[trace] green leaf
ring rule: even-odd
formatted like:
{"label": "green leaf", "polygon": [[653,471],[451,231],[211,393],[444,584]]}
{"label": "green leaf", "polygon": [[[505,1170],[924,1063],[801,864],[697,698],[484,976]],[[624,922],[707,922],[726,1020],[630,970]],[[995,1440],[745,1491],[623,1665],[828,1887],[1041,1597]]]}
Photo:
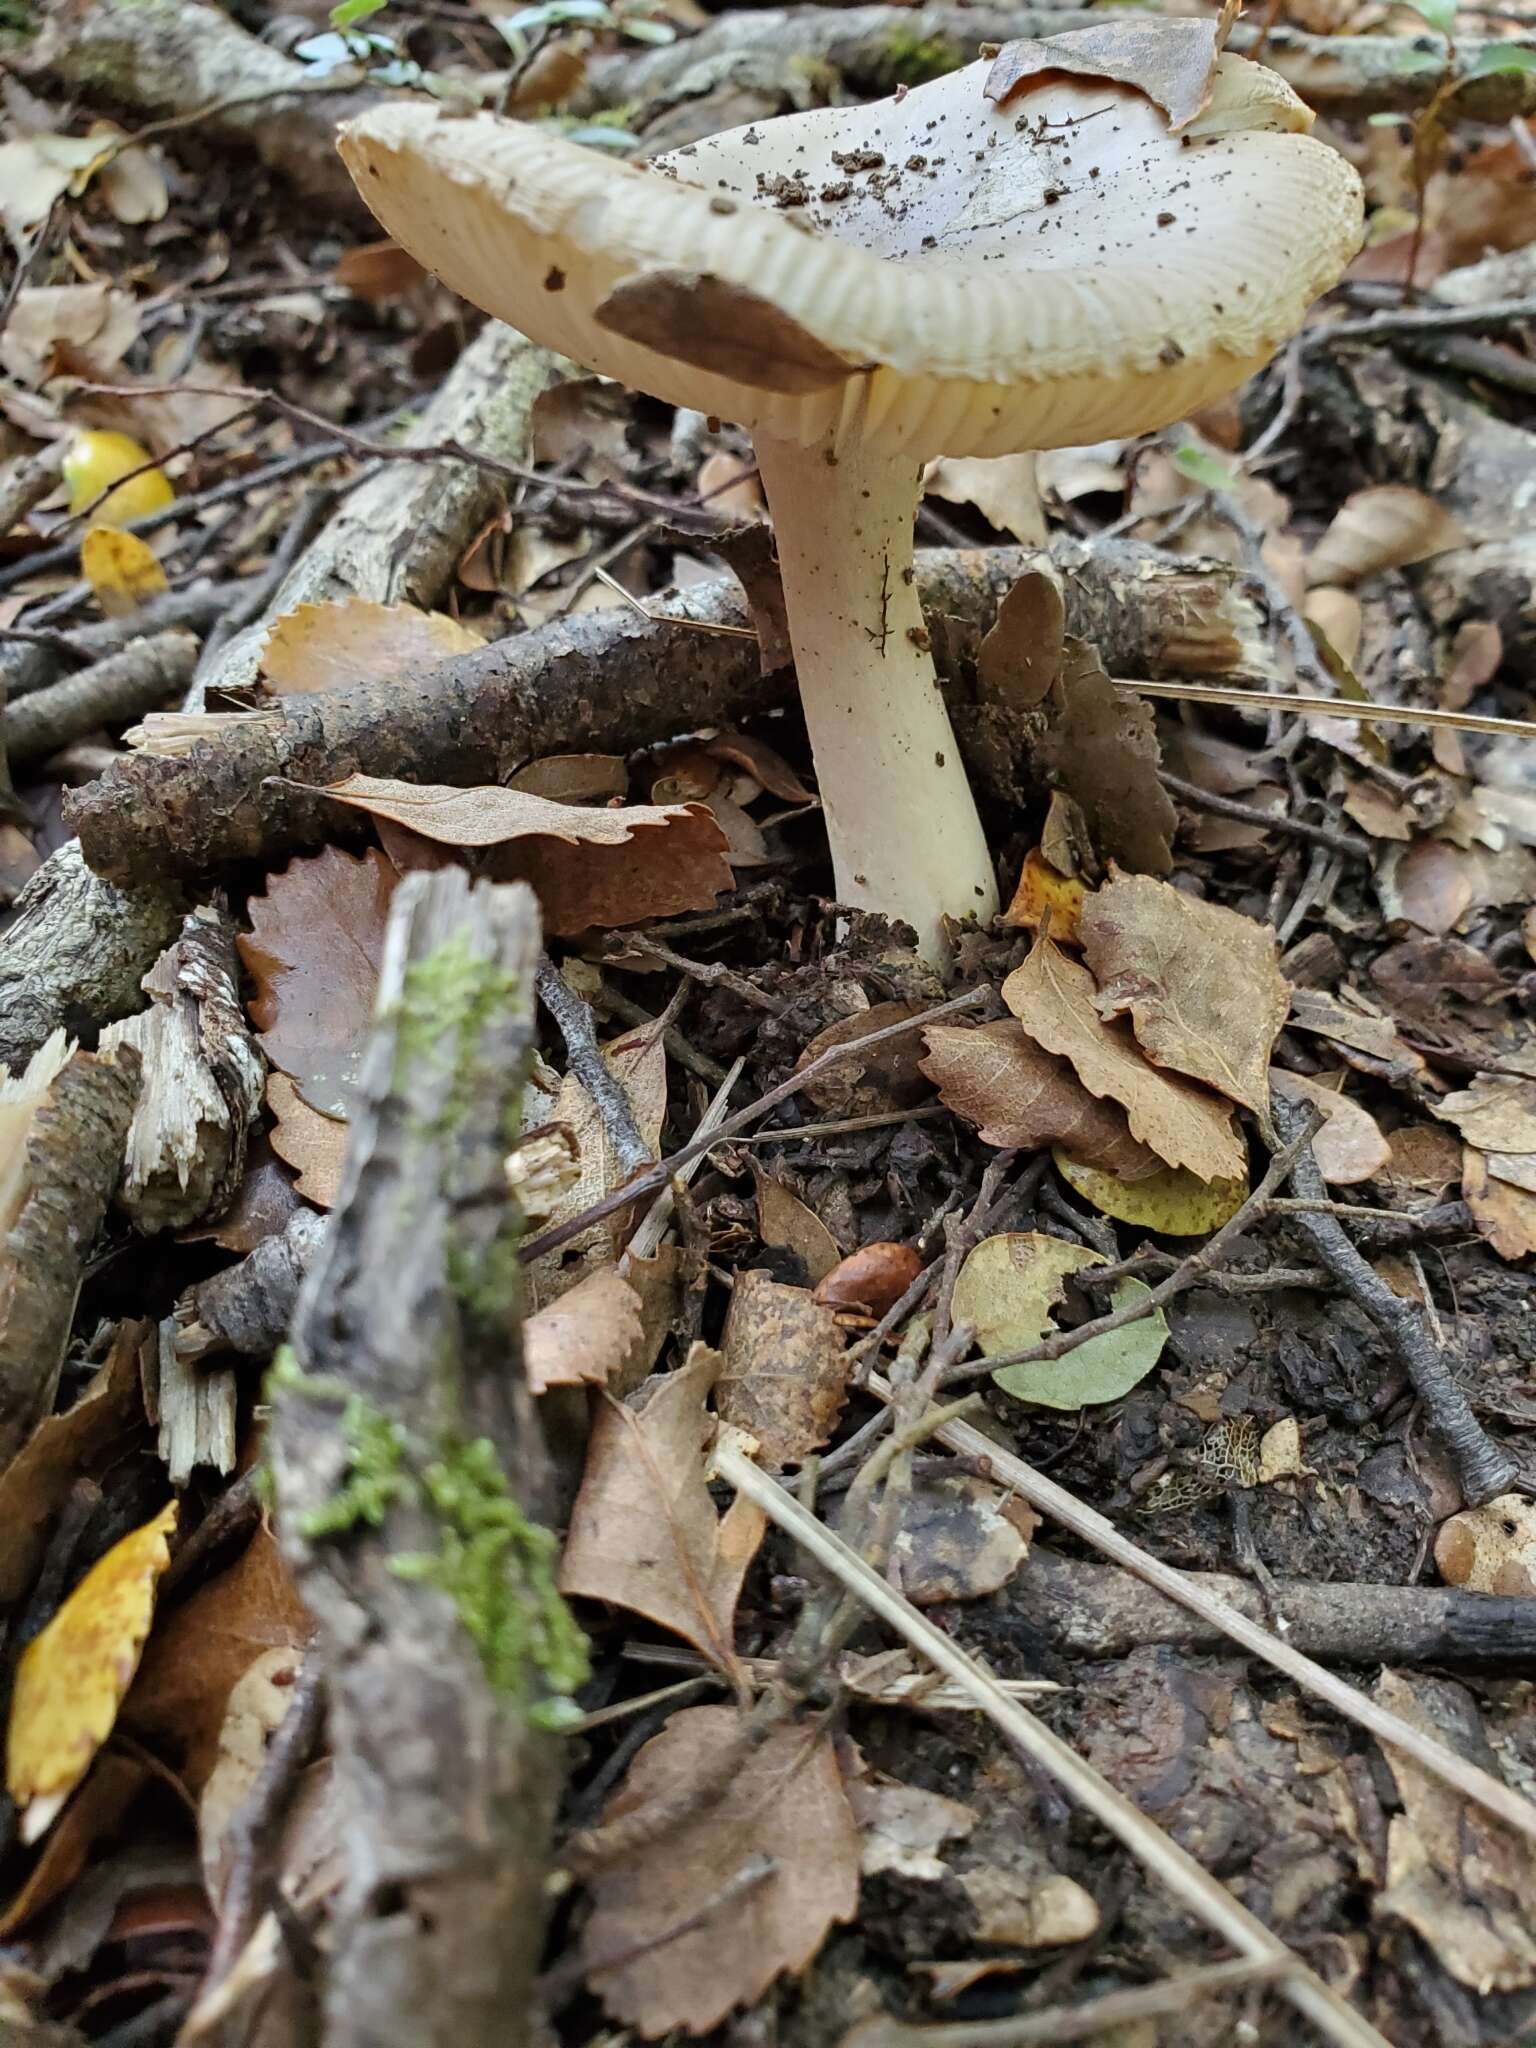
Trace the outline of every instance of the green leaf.
{"label": "green leaf", "polygon": [[1209,491],[1232,491],[1237,487],[1239,480],[1229,467],[1207,451],[1192,443],[1182,444],[1174,453],[1173,460],[1180,472]]}
{"label": "green leaf", "polygon": [[1511,42],[1486,44],[1471,66],[1468,75],[1474,77],[1498,74],[1536,71],[1536,48]]}
{"label": "green leaf", "polygon": [[1445,53],[1414,48],[1410,42],[1404,40],[1401,48],[1393,58],[1393,69],[1401,76],[1443,71],[1446,66]]}
{"label": "green leaf", "polygon": [[677,31],[672,25],[665,22],[643,18],[623,19],[619,25],[623,35],[634,41],[650,45],[661,46],[670,44],[676,40]]}
{"label": "green leaf", "polygon": [[1455,29],[1456,0],[1407,0],[1409,4],[1437,31],[1449,38]]}
{"label": "green leaf", "polygon": [[[1160,1309],[1118,1329],[1090,1339],[1058,1360],[1006,1367],[993,1374],[997,1386],[1017,1399],[1067,1412],[1120,1399],[1140,1382],[1157,1363],[1170,1331]],[[1117,1310],[1150,1298],[1151,1290],[1142,1282],[1127,1276],[1112,1289],[1112,1307]]]}
{"label": "green leaf", "polygon": [[331,25],[338,30],[345,30],[381,11],[388,4],[388,0],[339,0],[330,13]]}
{"label": "green leaf", "polygon": [[1005,1355],[1030,1347],[1052,1330],[1051,1309],[1061,1300],[1066,1277],[1088,1265],[1104,1263],[1098,1254],[1040,1232],[1011,1232],[988,1237],[973,1248],[962,1265],[953,1290],[952,1319],[973,1326],[978,1346],[986,1356]]}

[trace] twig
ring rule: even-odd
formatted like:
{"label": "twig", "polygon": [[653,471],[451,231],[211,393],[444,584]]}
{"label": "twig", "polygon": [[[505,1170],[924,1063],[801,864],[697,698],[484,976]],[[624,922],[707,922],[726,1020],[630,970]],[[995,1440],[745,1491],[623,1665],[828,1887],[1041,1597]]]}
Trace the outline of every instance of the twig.
{"label": "twig", "polygon": [[566,982],[546,955],[541,958],[537,976],[538,996],[558,1029],[566,1047],[570,1069],[592,1099],[600,1118],[603,1131],[624,1181],[654,1163],[652,1152],[636,1126],[632,1105],[621,1081],[604,1059],[598,1045],[592,1008]]}
{"label": "twig", "polygon": [[[1419,1306],[1395,1294],[1362,1257],[1336,1216],[1310,1211],[1295,1212],[1295,1225],[1347,1293],[1389,1341],[1407,1373],[1432,1425],[1453,1455],[1466,1499],[1475,1506],[1509,1491],[1519,1474],[1514,1462],[1491,1442],[1436,1346]],[[1323,1178],[1311,1149],[1310,1133],[1302,1128],[1298,1105],[1275,1093],[1271,1103],[1277,1129],[1288,1134],[1293,1155],[1290,1178],[1297,1195],[1306,1200],[1326,1200]]]}
{"label": "twig", "polygon": [[968,990],[929,1010],[828,1049],[746,1107],[721,1123],[716,1130],[690,1140],[686,1145],[620,1189],[616,1189],[573,1218],[525,1242],[519,1255],[526,1264],[561,1246],[639,1198],[660,1191],[678,1168],[723,1140],[735,1136],[767,1112],[849,1058],[856,1058],[876,1045],[934,1023],[990,998],[989,989]]}
{"label": "twig", "polygon": [[314,1750],[326,1708],[321,1669],[318,1660],[298,1675],[284,1719],[271,1739],[260,1770],[246,1800],[229,1825],[230,1866],[217,1929],[198,2003],[212,1998],[243,1951],[266,1904],[266,1895],[275,1879],[273,1854],[297,1778]]}
{"label": "twig", "polygon": [[[938,1439],[964,1457],[979,1460],[989,1476],[1163,1594],[1203,1618],[1250,1653],[1279,1670],[1383,1742],[1402,1751],[1433,1774],[1531,1840],[1536,1841],[1536,1806],[1489,1772],[1468,1761],[1302,1653],[1185,1574],[1131,1542],[1103,1516],[969,1423],[946,1424]],[[871,1376],[869,1389],[884,1401],[893,1393],[882,1377]]]}
{"label": "twig", "polygon": [[1272,1157],[1266,1172],[1239,1209],[1200,1247],[1181,1261],[1172,1273],[1141,1299],[1065,1332],[1061,1331],[1019,1352],[956,1364],[944,1382],[982,1373],[992,1373],[1009,1366],[1055,1361],[1090,1340],[1142,1319],[1206,1276],[1223,1258],[1230,1247],[1265,1209],[1274,1190],[1281,1184],[1320,1120],[1320,1113],[1309,1105],[1305,1129],[1292,1135]]}
{"label": "twig", "polygon": [[846,2038],[848,2048],[1032,2048],[1032,2044],[1053,2044],[1087,2039],[1147,2020],[1182,2015],[1201,2000],[1275,1982],[1290,1968],[1285,1960],[1254,1958],[1214,1965],[1150,1985],[1104,1994],[1076,2007],[1059,2007],[987,2021],[966,2021],[928,2026],[911,2025],[885,2015],[860,2024]]}
{"label": "twig", "polygon": [[1117,677],[1113,679],[1115,689],[1139,695],[1247,709],[1263,709],[1372,722],[1391,722],[1496,734],[1529,742],[1536,739],[1536,723],[1432,707],[1399,705],[1373,700],[1367,702],[1340,697],[1245,689]]}
{"label": "twig", "polygon": [[14,765],[42,758],[97,727],[127,724],[178,693],[192,675],[199,648],[194,636],[180,629],[170,629],[150,637],[130,641],[125,648],[59,681],[26,695],[0,712],[0,746]]}
{"label": "twig", "polygon": [[778,1871],[777,1861],[763,1853],[754,1853],[712,1897],[656,1935],[630,1942],[593,1959],[577,1951],[539,1977],[535,1986],[546,2007],[552,2010],[583,1981],[609,1973],[659,1949],[692,1932],[758,1888]]}
{"label": "twig", "polygon": [[1306,349],[1323,349],[1345,344],[1366,345],[1399,337],[1485,331],[1536,319],[1536,295],[1473,306],[1413,306],[1380,312],[1360,319],[1342,321],[1309,329],[1301,340]]}
{"label": "twig", "polygon": [[[1333,2041],[1356,2048],[1387,2048],[1382,2036],[1186,1852],[1021,1704],[1001,1693],[987,1671],[893,1589],[852,1550],[733,1446],[716,1451],[716,1471],[806,1549],[821,1565],[935,1666],[965,1686],[995,1725],[1166,1884],[1183,1905],[1248,1958],[1277,1966],[1280,1993]],[[981,1436],[962,1422],[945,1428]]]}
{"label": "twig", "polygon": [[668,945],[642,932],[614,937],[609,944],[610,957],[637,952],[677,971],[702,985],[723,987],[748,1006],[775,1016],[782,1014],[786,1006],[784,999],[770,994],[724,963],[698,961],[678,953]]}
{"label": "twig", "polygon": [[1302,839],[1327,848],[1345,857],[1370,864],[1373,850],[1364,838],[1267,811],[1259,807],[1206,791],[1198,785],[1165,771],[1159,771],[1158,778],[1164,788],[1181,800],[1217,815]]}
{"label": "twig", "polygon": [[[656,1197],[633,1233],[619,1261],[620,1275],[627,1275],[634,1261],[650,1257],[656,1251],[670,1227],[679,1189],[686,1189],[702,1164],[705,1154],[702,1148],[694,1158],[685,1163]],[[730,1095],[745,1065],[745,1059],[739,1056],[722,1075],[716,1094],[708,1105],[694,1133],[696,1140],[717,1129],[728,1113]]]}

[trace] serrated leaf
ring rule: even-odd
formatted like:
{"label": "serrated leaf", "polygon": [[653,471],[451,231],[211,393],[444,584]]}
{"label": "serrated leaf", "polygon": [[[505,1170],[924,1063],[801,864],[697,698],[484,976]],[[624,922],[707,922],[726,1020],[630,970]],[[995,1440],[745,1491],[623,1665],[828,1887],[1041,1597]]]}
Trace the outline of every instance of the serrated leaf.
{"label": "serrated leaf", "polygon": [[1240,1208],[1248,1193],[1247,1181],[1236,1177],[1205,1181],[1183,1168],[1166,1168],[1135,1182],[1071,1160],[1057,1147],[1052,1154],[1057,1171],[1072,1189],[1104,1214],[1134,1226],[1172,1236],[1202,1236],[1221,1227]]}
{"label": "serrated leaf", "polygon": [[[1003,1368],[992,1375],[996,1385],[1014,1397],[1041,1406],[1069,1412],[1118,1400],[1136,1386],[1156,1365],[1170,1331],[1160,1309],[1148,1315],[1085,1342],[1059,1359]],[[1128,1275],[1112,1289],[1110,1307],[1116,1311],[1150,1297],[1152,1291],[1142,1282]]]}

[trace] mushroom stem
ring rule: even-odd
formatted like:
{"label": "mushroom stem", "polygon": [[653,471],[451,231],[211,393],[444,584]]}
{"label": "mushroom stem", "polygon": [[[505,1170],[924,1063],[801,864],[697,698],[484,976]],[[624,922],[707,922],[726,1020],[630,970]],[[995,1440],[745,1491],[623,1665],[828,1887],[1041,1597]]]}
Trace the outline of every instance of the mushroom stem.
{"label": "mushroom stem", "polygon": [[855,443],[836,454],[825,445],[801,447],[758,433],[754,444],[761,478],[773,517],[791,640],[830,841],[839,900],[907,921],[925,958],[940,964],[947,955],[943,917],[989,919],[998,907],[993,867],[936,676],[914,582],[912,542],[920,475],[911,457],[873,454]]}

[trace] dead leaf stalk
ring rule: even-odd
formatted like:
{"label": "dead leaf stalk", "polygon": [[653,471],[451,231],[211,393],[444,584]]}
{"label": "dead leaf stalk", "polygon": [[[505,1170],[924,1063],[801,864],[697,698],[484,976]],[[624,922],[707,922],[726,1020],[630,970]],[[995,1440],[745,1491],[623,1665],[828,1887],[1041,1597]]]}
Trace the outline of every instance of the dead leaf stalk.
{"label": "dead leaf stalk", "polygon": [[[1430,1423],[1453,1456],[1466,1500],[1475,1506],[1509,1491],[1519,1474],[1515,1462],[1489,1439],[1434,1341],[1428,1322],[1418,1305],[1395,1294],[1358,1251],[1337,1216],[1306,1209],[1294,1214],[1295,1225],[1347,1294],[1387,1339],[1412,1383]],[[1311,1132],[1303,1132],[1298,1107],[1276,1092],[1272,1106],[1277,1128],[1288,1137],[1286,1149],[1292,1153],[1289,1176],[1298,1198],[1314,1202],[1326,1201],[1324,1182],[1311,1148]]]}

